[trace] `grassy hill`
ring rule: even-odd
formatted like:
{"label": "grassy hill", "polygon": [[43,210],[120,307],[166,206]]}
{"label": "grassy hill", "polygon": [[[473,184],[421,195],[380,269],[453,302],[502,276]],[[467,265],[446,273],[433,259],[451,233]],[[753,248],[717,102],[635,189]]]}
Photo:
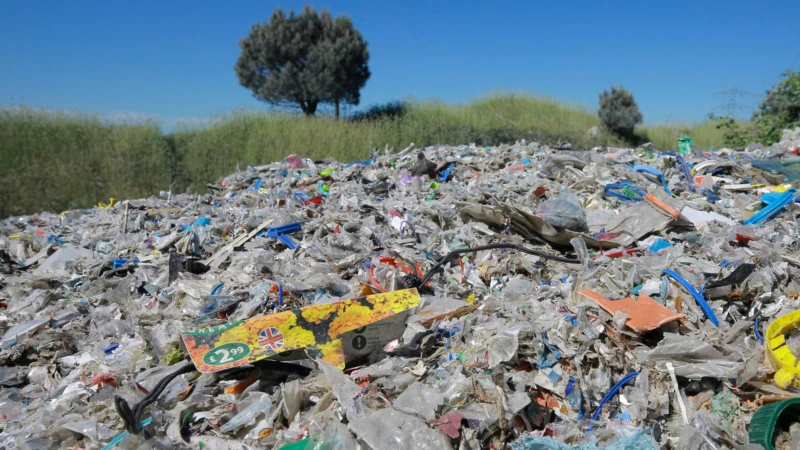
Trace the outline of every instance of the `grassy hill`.
{"label": "grassy hill", "polygon": [[[291,114],[235,112],[214,119],[202,128],[181,128],[170,134],[163,134],[157,123],[109,124],[94,116],[25,109],[0,110],[0,217],[46,211],[60,211],[91,206],[110,197],[121,199],[145,197],[170,188],[179,191],[191,189],[202,193],[205,182],[216,180],[249,163],[256,165],[279,160],[291,153],[314,158],[332,157],[344,162],[365,158],[372,147],[402,149],[412,141],[418,146],[474,143],[488,145],[525,139],[547,143],[568,141],[576,148],[589,148],[596,145],[625,145],[614,138],[602,135],[590,139],[586,132],[599,121],[591,111],[540,97],[504,94],[484,97],[462,105],[451,105],[439,102],[411,102],[404,116],[398,118],[356,121],[336,120],[326,117],[306,118]],[[675,148],[678,137],[688,133],[699,147],[722,146],[722,134],[711,122],[687,126],[654,126],[637,128],[638,132],[661,149]]]}

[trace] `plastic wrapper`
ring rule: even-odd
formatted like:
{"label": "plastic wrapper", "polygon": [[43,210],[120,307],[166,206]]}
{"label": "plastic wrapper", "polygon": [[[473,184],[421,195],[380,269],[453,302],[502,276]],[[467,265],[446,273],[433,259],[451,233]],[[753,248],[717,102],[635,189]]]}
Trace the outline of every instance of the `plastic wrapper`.
{"label": "plastic wrapper", "polygon": [[428,421],[433,420],[436,416],[436,412],[439,406],[442,405],[444,400],[442,395],[431,388],[419,382],[415,382],[401,393],[393,403],[394,408],[400,411],[417,415]]}
{"label": "plastic wrapper", "polygon": [[258,392],[250,392],[248,396],[238,403],[236,408],[237,413],[220,427],[220,431],[224,433],[228,433],[233,431],[252,422],[263,414],[268,414],[272,406],[272,402],[270,398],[266,393]]}
{"label": "plastic wrapper", "polygon": [[428,428],[424,421],[410,414],[404,413],[391,408],[385,408],[374,412],[362,417],[356,418],[350,422],[349,427],[361,441],[373,449],[410,448],[422,450],[452,449],[449,439],[443,434],[438,431]]}
{"label": "plastic wrapper", "polygon": [[719,378],[736,378],[743,367],[743,363],[732,356],[726,356],[709,344],[687,336],[683,336],[671,333],[665,333],[664,338],[652,351],[639,353],[639,357],[646,363],[654,363],[657,370],[667,373],[666,363],[671,362],[674,366],[676,375],[688,378],[714,377]]}
{"label": "plastic wrapper", "polygon": [[566,191],[562,191],[556,199],[545,201],[537,207],[536,213],[542,216],[546,222],[554,226],[574,231],[583,231],[587,230],[586,215],[577,196],[573,193]]}

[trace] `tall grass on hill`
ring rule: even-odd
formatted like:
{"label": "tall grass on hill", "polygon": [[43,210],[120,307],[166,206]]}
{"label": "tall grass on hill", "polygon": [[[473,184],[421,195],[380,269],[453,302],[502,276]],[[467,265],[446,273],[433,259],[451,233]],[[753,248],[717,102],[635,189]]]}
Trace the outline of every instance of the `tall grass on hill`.
{"label": "tall grass on hill", "polygon": [[[604,135],[589,138],[587,131],[599,121],[591,111],[545,98],[523,95],[497,94],[460,105],[450,105],[440,102],[411,102],[402,117],[358,121],[336,120],[325,117],[307,118],[289,114],[259,113],[238,111],[212,120],[204,127],[179,127],[173,134],[163,135],[155,123],[121,125],[105,124],[95,117],[24,109],[0,110],[0,217],[48,210],[59,212],[66,209],[88,207],[109,197],[136,198],[147,196],[172,187],[174,191],[192,190],[203,193],[205,182],[213,182],[248,164],[258,165],[280,160],[291,152],[315,159],[334,158],[340,161],[351,161],[367,157],[371,148],[403,148],[413,141],[418,147],[439,144],[468,144],[490,145],[524,139],[546,143],[569,142],[577,149],[603,145],[624,146],[618,139]],[[700,148],[722,145],[722,133],[711,122],[694,126],[655,126],[636,128],[639,134],[644,133],[660,149],[676,148],[676,139],[688,133]]]}
{"label": "tall grass on hill", "polygon": [[96,117],[26,109],[0,110],[0,217],[43,211],[56,211],[89,206],[101,200],[107,201],[108,197],[135,198],[146,196],[170,186],[170,171],[161,169],[170,167],[165,139],[156,125],[105,125]]}

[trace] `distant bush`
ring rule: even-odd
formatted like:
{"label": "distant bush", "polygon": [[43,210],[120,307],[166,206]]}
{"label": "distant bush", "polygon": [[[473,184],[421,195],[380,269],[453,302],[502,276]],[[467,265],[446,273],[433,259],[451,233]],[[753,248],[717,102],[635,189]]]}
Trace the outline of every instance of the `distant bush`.
{"label": "distant bush", "polygon": [[608,130],[620,137],[630,140],[634,135],[634,130],[635,126],[642,123],[643,117],[631,93],[621,86],[619,88],[612,86],[610,91],[603,91],[599,97],[599,110],[598,114],[602,124]]}
{"label": "distant bush", "polygon": [[736,149],[742,149],[755,140],[754,131],[754,127],[749,123],[743,122],[727,116],[720,117],[710,114],[708,118],[712,121],[716,121],[716,128],[723,131],[724,146]]}
{"label": "distant bush", "polygon": [[383,119],[393,119],[403,117],[407,112],[408,106],[405,102],[397,101],[393,101],[382,104],[374,105],[364,111],[353,113],[350,118],[353,121],[371,121]]}
{"label": "distant bush", "polygon": [[781,75],[785,78],[767,92],[765,98],[753,116],[753,120],[758,140],[766,146],[779,141],[784,129],[792,129],[800,125],[800,72],[789,70]]}

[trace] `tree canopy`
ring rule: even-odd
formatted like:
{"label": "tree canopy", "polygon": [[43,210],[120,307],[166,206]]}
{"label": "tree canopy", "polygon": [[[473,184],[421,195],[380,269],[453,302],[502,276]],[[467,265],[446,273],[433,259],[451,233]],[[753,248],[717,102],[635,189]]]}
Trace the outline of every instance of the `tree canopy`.
{"label": "tree canopy", "polygon": [[241,54],[235,66],[235,71],[241,85],[251,90],[255,98],[273,105],[299,108],[307,115],[314,115],[319,104],[333,104],[338,118],[340,103],[357,105],[360,100],[360,92],[370,75],[368,64],[369,55],[366,42],[348,17],[342,16],[334,18],[324,9],[319,15],[315,9],[307,6],[298,15],[291,11],[288,15],[281,9],[274,10],[269,22],[254,25],[249,34],[240,41]]}
{"label": "tree canopy", "polygon": [[782,74],[783,79],[767,91],[765,98],[753,116],[753,122],[756,128],[757,138],[763,143],[767,145],[780,141],[783,129],[792,129],[800,125],[800,72],[788,70]]}

